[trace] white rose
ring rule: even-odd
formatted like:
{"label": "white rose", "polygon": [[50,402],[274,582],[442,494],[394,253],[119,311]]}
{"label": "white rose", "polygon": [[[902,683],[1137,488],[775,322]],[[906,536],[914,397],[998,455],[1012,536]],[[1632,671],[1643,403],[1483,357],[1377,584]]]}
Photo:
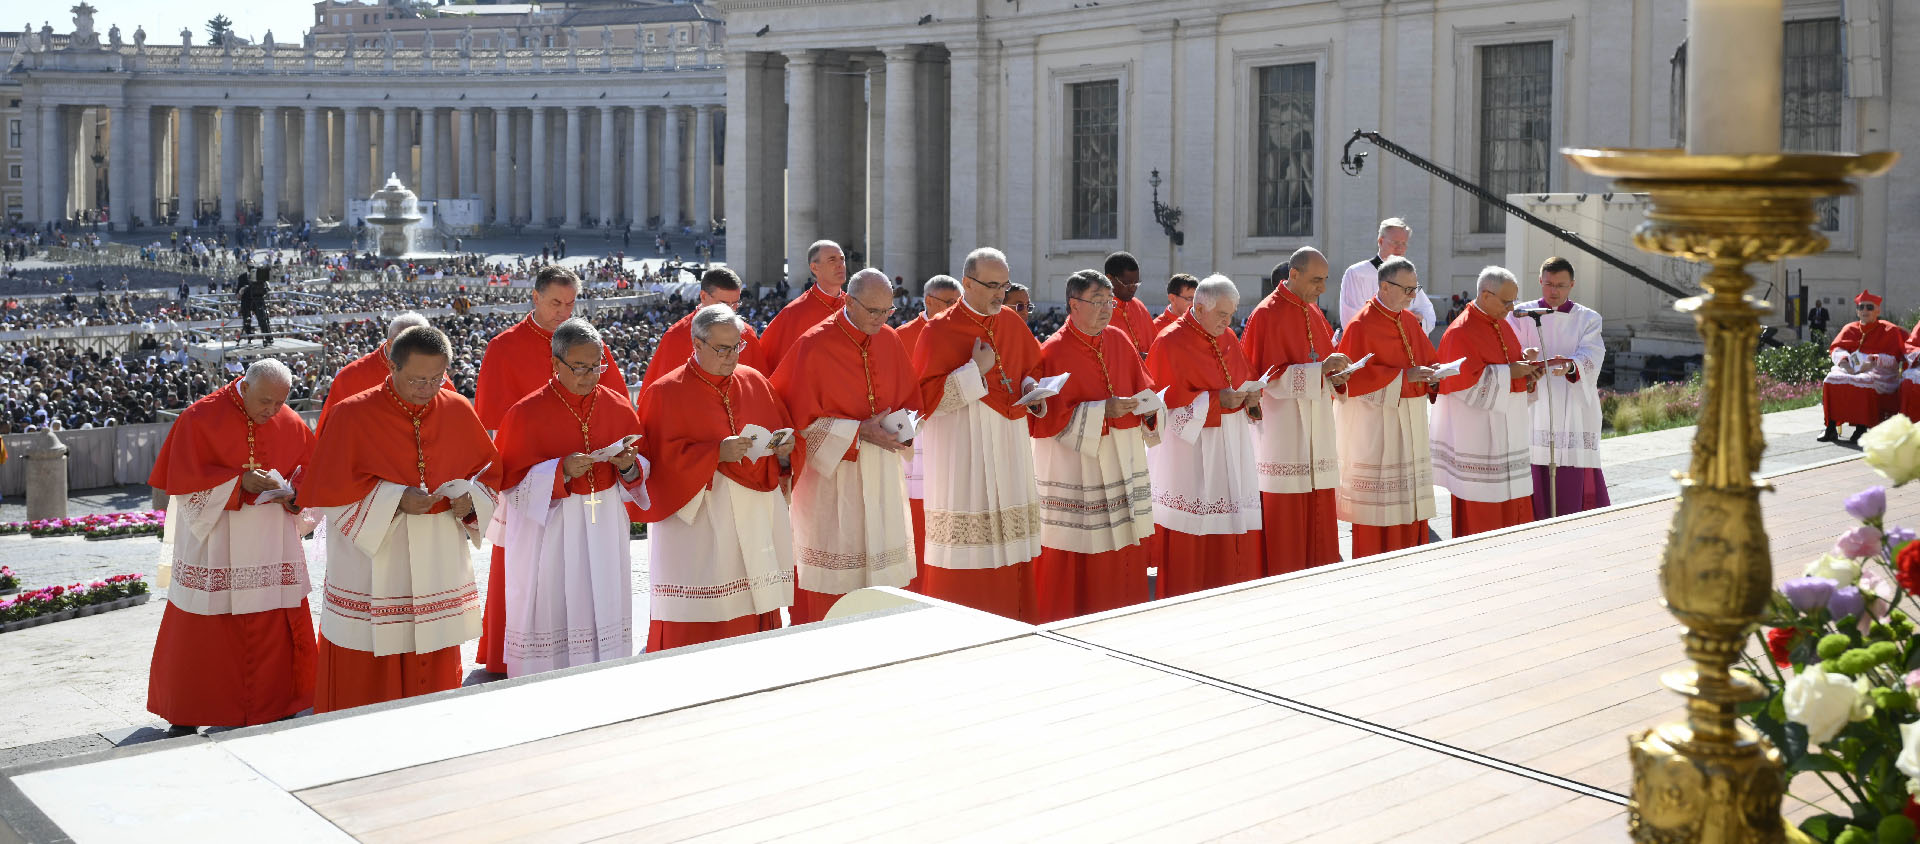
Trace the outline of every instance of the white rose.
{"label": "white rose", "polygon": [[1860,440],[1865,462],[1897,487],[1920,476],[1920,430],[1904,414],[1897,414],[1870,429]]}
{"label": "white rose", "polygon": [[1830,675],[1816,664],[1797,673],[1787,681],[1783,698],[1784,707],[1789,720],[1807,726],[1810,743],[1823,745],[1832,740],[1852,718],[1859,694],[1852,681],[1843,675]]}
{"label": "white rose", "polygon": [[1818,577],[1833,580],[1840,586],[1856,585],[1861,575],[1862,565],[1859,560],[1829,553],[1821,556],[1804,570],[1804,575],[1808,577]]}
{"label": "white rose", "polygon": [[1914,783],[1920,783],[1920,722],[1900,724],[1902,744],[1901,750],[1895,762],[1896,768],[1910,778],[1910,786]]}

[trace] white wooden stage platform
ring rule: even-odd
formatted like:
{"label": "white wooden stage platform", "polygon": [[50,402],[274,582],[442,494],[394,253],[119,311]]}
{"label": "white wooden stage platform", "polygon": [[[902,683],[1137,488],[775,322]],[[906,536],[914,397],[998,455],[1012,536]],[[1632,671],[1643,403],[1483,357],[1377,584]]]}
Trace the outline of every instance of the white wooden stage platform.
{"label": "white wooden stage platform", "polygon": [[[15,833],[27,841],[937,841],[1189,841],[1480,842],[1625,841],[1626,734],[1678,714],[1680,699],[1660,688],[1657,675],[1680,664],[1677,628],[1657,603],[1657,558],[1674,502],[1666,498],[1038,628],[954,607],[917,603],[845,620],[283,724],[158,743],[9,772],[0,782],[0,841]],[[1766,497],[1777,573],[1790,577],[1829,545],[1847,521],[1840,503],[1876,477],[1855,460],[1777,476],[1784,493]],[[1920,509],[1896,495],[1889,521],[1912,520]]]}

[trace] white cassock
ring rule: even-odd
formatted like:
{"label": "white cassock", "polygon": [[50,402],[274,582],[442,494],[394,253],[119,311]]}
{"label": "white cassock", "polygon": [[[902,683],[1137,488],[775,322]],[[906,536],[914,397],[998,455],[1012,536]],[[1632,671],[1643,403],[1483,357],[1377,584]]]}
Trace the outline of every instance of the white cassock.
{"label": "white cassock", "polygon": [[1579,468],[1601,468],[1599,444],[1602,436],[1602,414],[1597,382],[1605,357],[1601,315],[1574,302],[1569,312],[1555,311],[1544,316],[1537,330],[1532,319],[1510,314],[1508,319],[1523,347],[1541,349],[1541,358],[1571,357],[1581,380],[1574,384],[1562,376],[1547,375],[1541,379],[1536,390],[1545,396],[1531,405],[1531,463]]}
{"label": "white cassock", "polygon": [[1276,494],[1302,494],[1336,487],[1338,479],[1332,387],[1323,376],[1323,362],[1292,364],[1270,382],[1259,398],[1262,419],[1255,423],[1258,486],[1261,492]]}
{"label": "white cassock", "polygon": [[427,654],[477,638],[481,632],[481,612],[469,548],[480,548],[499,494],[474,482],[471,495],[475,520],[471,527],[446,512],[426,515],[400,515],[398,508],[405,486],[381,480],[370,494],[354,504],[324,509],[326,570],[320,632],[333,645],[383,656],[408,653]]}
{"label": "white cassock", "polygon": [[919,435],[925,450],[926,565],[950,569],[992,569],[1025,562],[1041,554],[1040,509],[1029,429],[1025,419],[1008,419],[980,401],[988,390],[977,366],[971,359],[947,376],[941,404],[925,419]]}
{"label": "white cassock", "polygon": [[1335,395],[1334,419],[1342,434],[1338,439],[1339,479],[1336,495],[1337,518],[1355,524],[1373,526],[1403,525],[1434,518],[1433,471],[1426,397],[1402,397],[1402,374],[1379,390],[1359,396]]}
{"label": "white cassock", "polygon": [[1064,431],[1053,437],[1032,439],[1041,503],[1041,543],[1046,547],[1079,554],[1101,554],[1126,548],[1147,540],[1154,530],[1152,487],[1149,480],[1148,445],[1160,439],[1143,425],[1103,432],[1106,400],[1079,403]]}
{"label": "white cassock", "polygon": [[630,521],[624,505],[630,501],[647,507],[645,462],[641,459],[639,479],[628,484],[623,478],[611,488],[590,494],[572,494],[556,502],[553,493],[561,462],[557,457],[533,466],[519,484],[504,492],[496,539],[505,550],[507,585],[503,650],[508,676],[512,677],[629,656],[633,653]]}
{"label": "white cassock", "polygon": [[315,516],[288,514],[277,501],[243,505],[236,511],[223,510],[238,482],[237,477],[209,490],[169,497],[161,548],[161,569],[169,604],[196,615],[237,615],[298,607],[311,590],[301,538],[313,525]]}
{"label": "white cassock", "polygon": [[1533,495],[1529,440],[1532,423],[1529,404],[1537,395],[1532,391],[1513,392],[1510,365],[1487,365],[1473,387],[1438,396],[1432,420],[1432,450],[1435,483],[1467,502],[1500,503]]}
{"label": "white cassock", "polygon": [[[1340,323],[1334,327],[1341,331],[1359,315],[1379,291],[1378,267],[1384,262],[1377,257],[1359,262],[1347,268],[1342,277],[1340,295]],[[1437,320],[1432,300],[1423,293],[1414,296],[1408,309],[1417,316],[1424,332],[1431,335]]]}
{"label": "white cassock", "polygon": [[710,483],[674,515],[649,526],[649,575],[651,582],[650,617],[669,622],[722,622],[752,614],[764,614],[792,604],[794,584],[793,532],[786,499],[778,489],[765,492],[752,490],[716,471]]}
{"label": "white cassock", "polygon": [[901,455],[869,444],[860,448],[854,461],[840,459],[857,439],[860,421],[822,416],[803,433],[809,449],[804,472],[793,481],[791,515],[794,525],[794,552],[798,562],[798,587],[814,593],[842,595],[870,586],[907,587],[917,572]]}
{"label": "white cassock", "polygon": [[1213,393],[1201,391],[1190,405],[1167,410],[1167,432],[1159,444],[1148,449],[1148,463],[1153,480],[1154,520],[1159,526],[1194,536],[1241,534],[1260,529],[1263,523],[1253,432],[1246,413],[1222,413],[1218,427],[1205,428]]}

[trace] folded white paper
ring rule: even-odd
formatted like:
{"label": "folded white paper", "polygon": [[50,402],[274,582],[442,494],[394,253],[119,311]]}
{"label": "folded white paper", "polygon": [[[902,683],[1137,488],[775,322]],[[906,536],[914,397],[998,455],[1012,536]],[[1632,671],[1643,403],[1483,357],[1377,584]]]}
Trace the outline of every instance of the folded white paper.
{"label": "folded white paper", "polygon": [[1373,353],[1368,353],[1361,358],[1353,362],[1346,368],[1336,373],[1331,374],[1334,377],[1341,377],[1350,375],[1356,372],[1365,366],[1373,358]]}
{"label": "folded white paper", "polygon": [[1146,416],[1166,408],[1165,398],[1166,388],[1157,392],[1149,390],[1144,390],[1130,398],[1139,402],[1133,412],[1135,415]]}
{"label": "folded white paper", "polygon": [[276,483],[276,488],[262,492],[257,497],[257,502],[263,503],[293,496],[295,491],[277,469],[269,469],[266,474],[270,479]]}
{"label": "folded white paper", "polygon": [[624,437],[610,444],[588,454],[596,462],[605,462],[621,452],[630,444],[640,439],[640,435],[635,434]]}
{"label": "folded white paper", "polygon": [[748,438],[751,444],[743,459],[749,461],[761,459],[772,455],[772,448],[795,434],[792,428],[783,428],[776,431],[770,431],[756,424],[748,424],[742,428],[739,435]]}
{"label": "folded white paper", "polygon": [[1259,390],[1264,390],[1267,386],[1269,381],[1277,375],[1279,371],[1278,367],[1268,369],[1260,378],[1247,380],[1237,387],[1234,391],[1244,393]]}
{"label": "folded white paper", "polygon": [[480,487],[477,480],[491,465],[484,467],[472,479],[455,479],[447,481],[432,491],[433,495],[449,499],[454,499],[466,495],[475,495],[480,494]]}
{"label": "folded white paper", "polygon": [[1460,374],[1462,368],[1467,358],[1463,358],[1443,364],[1433,370],[1436,380],[1451,377]]}
{"label": "folded white paper", "polygon": [[1018,405],[1023,405],[1048,398],[1059,394],[1069,379],[1071,373],[1064,372],[1036,381],[1029,378],[1023,386],[1028,391],[1014,403]]}
{"label": "folded white paper", "polygon": [[906,409],[899,409],[883,417],[878,421],[881,428],[894,435],[897,441],[903,443],[910,442],[916,437],[923,418],[916,412]]}

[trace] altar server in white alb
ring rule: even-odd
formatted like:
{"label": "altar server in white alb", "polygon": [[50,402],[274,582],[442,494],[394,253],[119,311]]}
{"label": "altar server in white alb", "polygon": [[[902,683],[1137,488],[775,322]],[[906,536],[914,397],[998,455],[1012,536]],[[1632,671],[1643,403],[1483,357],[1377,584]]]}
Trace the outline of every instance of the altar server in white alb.
{"label": "altar server in white alb", "polygon": [[[1600,460],[1601,410],[1597,381],[1605,356],[1600,313],[1571,301],[1575,280],[1573,264],[1563,257],[1550,257],[1540,268],[1541,298],[1516,310],[1508,319],[1520,343],[1548,365],[1537,391],[1541,397],[1532,404],[1531,457],[1534,491],[1532,499],[1534,518],[1541,519],[1609,506],[1610,502]],[[1537,320],[1525,314],[1543,312]]]}
{"label": "altar server in white alb", "polygon": [[1437,350],[1441,363],[1460,361],[1459,373],[1441,378],[1433,421],[1433,453],[1435,482],[1452,493],[1452,535],[1457,537],[1499,529],[1533,520],[1529,439],[1532,425],[1529,403],[1535,398],[1534,385],[1541,366],[1527,358],[1526,351],[1505,319],[1520,295],[1517,280],[1504,268],[1491,266],[1480,271],[1475,298],[1448,327]]}
{"label": "altar server in white alb", "polygon": [[503,465],[504,485],[498,541],[506,547],[504,657],[509,677],[630,656],[633,651],[629,502],[645,507],[646,464],[635,452],[642,426],[624,394],[603,383],[605,342],[595,328],[583,319],[572,317],[555,328],[551,339],[553,379],[508,409],[495,440]]}

